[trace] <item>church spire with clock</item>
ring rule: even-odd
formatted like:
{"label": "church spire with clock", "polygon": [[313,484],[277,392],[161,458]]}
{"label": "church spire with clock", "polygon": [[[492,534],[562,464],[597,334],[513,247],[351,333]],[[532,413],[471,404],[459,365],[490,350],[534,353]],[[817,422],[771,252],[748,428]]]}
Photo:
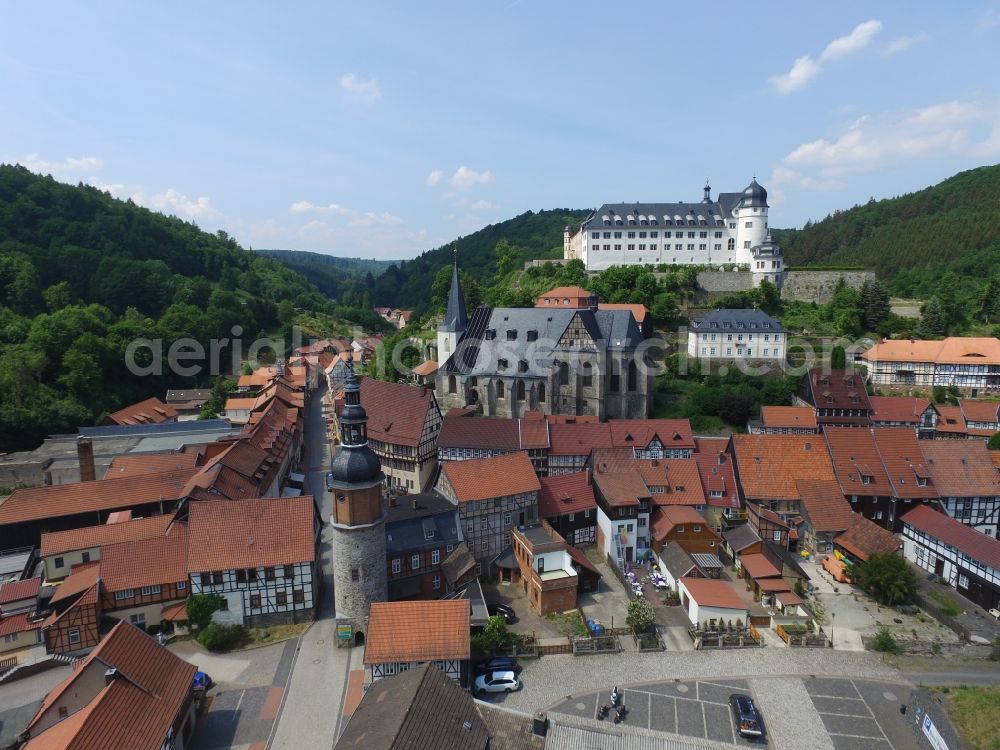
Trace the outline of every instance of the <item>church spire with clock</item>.
{"label": "church spire with clock", "polygon": [[331,463],[331,484],[334,498],[331,522],[333,533],[331,549],[334,573],[334,593],[337,624],[351,625],[356,643],[363,642],[370,604],[387,600],[386,552],[385,525],[388,507],[383,491],[384,477],[379,459],[369,446],[367,438],[367,415],[361,403],[360,385],[354,372],[352,360],[348,359],[348,371],[344,391],[344,405],[339,415],[339,447]]}

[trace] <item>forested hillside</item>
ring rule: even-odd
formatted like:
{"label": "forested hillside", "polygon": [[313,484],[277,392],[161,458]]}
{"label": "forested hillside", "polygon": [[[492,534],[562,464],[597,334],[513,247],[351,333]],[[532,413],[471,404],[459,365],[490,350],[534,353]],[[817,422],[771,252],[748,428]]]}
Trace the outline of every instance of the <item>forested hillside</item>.
{"label": "forested hillside", "polygon": [[192,225],[113,198],[91,187],[66,185],[15,166],[0,165],[0,452],[35,446],[45,435],[92,423],[102,413],[153,395],[162,396],[167,387],[208,385],[209,375],[184,378],[167,372],[160,376],[135,377],[123,365],[127,345],[137,338],[164,339],[164,353],[176,339],[189,336],[206,345],[211,338],[232,338],[232,327],[242,326],[247,344],[261,331],[287,331],[297,307],[357,318],[375,318],[370,311],[335,309],[306,278],[274,261],[245,250],[223,233],[209,234]]}
{"label": "forested hillside", "polygon": [[374,281],[370,295],[375,305],[390,305],[427,312],[433,308],[429,293],[439,268],[451,264],[457,252],[458,262],[464,272],[484,286],[491,284],[497,272],[496,246],[502,239],[515,249],[516,255],[513,261],[520,265],[526,260],[536,258],[562,258],[564,226],[580,222],[590,211],[565,209],[555,209],[537,212],[528,212],[506,221],[491,225],[436,249],[425,252],[416,258],[390,267]]}
{"label": "forested hillside", "polygon": [[892,292],[904,296],[929,297],[940,274],[946,270],[981,280],[1000,264],[1000,166],[995,165],[962,172],[932,187],[896,198],[870,201],[864,205],[837,212],[817,223],[807,223],[802,230],[775,230],[776,239],[783,245],[789,265],[856,265],[871,268],[888,281]]}
{"label": "forested hillside", "polygon": [[338,298],[346,291],[357,288],[359,283],[369,287],[373,285],[376,278],[397,261],[337,257],[314,252],[274,249],[256,250],[259,255],[274,259],[309,279],[322,293],[332,298]]}

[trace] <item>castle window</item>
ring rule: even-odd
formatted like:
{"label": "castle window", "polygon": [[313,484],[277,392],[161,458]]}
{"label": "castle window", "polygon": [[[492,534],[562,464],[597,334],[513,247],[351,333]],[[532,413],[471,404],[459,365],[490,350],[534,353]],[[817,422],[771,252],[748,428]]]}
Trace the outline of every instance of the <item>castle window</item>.
{"label": "castle window", "polygon": [[588,361],[583,364],[582,387],[592,387],[593,383],[592,366]]}
{"label": "castle window", "polygon": [[518,371],[522,373],[527,372],[528,368],[528,363],[524,360],[519,360],[518,367]]}
{"label": "castle window", "polygon": [[735,239],[733,238],[729,238],[727,244],[727,250],[732,251],[735,249]]}
{"label": "castle window", "polygon": [[498,380],[496,384],[496,394],[498,398],[505,398],[505,387],[503,381]]}
{"label": "castle window", "polygon": [[358,568],[353,568],[350,570],[351,580],[353,582],[359,582],[360,578],[360,572]]}
{"label": "castle window", "polygon": [[499,358],[497,364],[498,369],[506,369],[508,366],[508,360],[504,358]]}
{"label": "castle window", "polygon": [[448,392],[452,394],[456,393],[456,380],[455,376],[449,376],[448,381]]}
{"label": "castle window", "polygon": [[752,221],[749,221],[745,222],[745,228],[749,228],[748,229],[753,227],[753,223]]}

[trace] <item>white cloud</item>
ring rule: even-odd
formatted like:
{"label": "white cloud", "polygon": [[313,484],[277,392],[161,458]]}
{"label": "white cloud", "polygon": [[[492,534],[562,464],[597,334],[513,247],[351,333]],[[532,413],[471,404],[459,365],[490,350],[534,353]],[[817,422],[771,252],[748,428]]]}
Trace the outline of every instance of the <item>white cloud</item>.
{"label": "white cloud", "polygon": [[915,35],[907,37],[900,37],[891,41],[887,46],[884,52],[884,56],[890,56],[904,51],[915,45],[928,40],[930,35],[925,32],[921,32]]}
{"label": "white cloud", "polygon": [[373,77],[365,79],[353,72],[344,74],[340,78],[340,83],[341,89],[350,95],[356,98],[371,101],[375,101],[380,99],[382,94],[378,81]]}
{"label": "white cloud", "polygon": [[870,20],[857,25],[850,34],[833,40],[826,47],[820,57],[820,62],[826,62],[848,56],[868,46],[874,37],[882,28],[882,23],[878,20]]}
{"label": "white cloud", "polygon": [[169,188],[164,192],[153,195],[150,201],[151,207],[162,212],[175,215],[179,217],[192,220],[203,219],[217,219],[222,217],[221,213],[212,206],[208,197],[202,196],[192,200],[175,189]]}
{"label": "white cloud", "polygon": [[821,72],[822,67],[808,56],[804,56],[796,59],[791,69],[788,73],[773,76],[770,80],[775,89],[782,95],[787,95],[807,85],[809,81]]}
{"label": "white cloud", "polygon": [[779,195],[786,189],[825,191],[842,189],[848,176],[909,164],[915,161],[944,158],[986,159],[1000,157],[1000,99],[985,101],[948,101],[913,110],[886,112],[859,118],[845,124],[837,135],[804,143],[791,150],[774,169],[770,180]]}
{"label": "white cloud", "polygon": [[43,159],[36,153],[31,153],[16,161],[34,173],[51,174],[54,178],[69,179],[75,174],[78,179],[78,173],[96,170],[101,168],[102,164],[101,160],[94,156],[68,157],[60,161],[51,161]]}
{"label": "white cloud", "polygon": [[478,200],[471,204],[470,208],[474,210],[491,210],[500,208],[499,204],[494,203],[490,201],[481,199],[482,200]]}
{"label": "white cloud", "polygon": [[396,225],[400,224],[404,221],[399,217],[387,212],[366,212],[357,216],[351,223],[356,226]]}
{"label": "white cloud", "polygon": [[461,189],[466,189],[477,185],[486,184],[493,182],[494,177],[490,170],[486,170],[479,172],[462,165],[455,172],[451,177],[449,181],[455,187]]}
{"label": "white cloud", "polygon": [[817,60],[807,55],[797,58],[789,72],[772,76],[769,80],[776,91],[782,95],[788,95],[803,88],[823,70],[824,64],[853,54],[868,46],[882,27],[881,21],[870,20],[857,25],[850,34],[832,40],[824,49]]}
{"label": "white cloud", "polygon": [[1000,12],[993,9],[989,9],[977,20],[977,29],[981,31],[989,30],[1000,26]]}
{"label": "white cloud", "polygon": [[309,213],[332,214],[345,216],[353,214],[352,210],[335,203],[331,203],[324,206],[311,204],[309,201],[302,200],[294,203],[289,207],[289,211],[296,214]]}
{"label": "white cloud", "polygon": [[435,186],[439,183],[443,176],[443,171],[439,169],[431,170],[426,179],[426,184],[429,186]]}

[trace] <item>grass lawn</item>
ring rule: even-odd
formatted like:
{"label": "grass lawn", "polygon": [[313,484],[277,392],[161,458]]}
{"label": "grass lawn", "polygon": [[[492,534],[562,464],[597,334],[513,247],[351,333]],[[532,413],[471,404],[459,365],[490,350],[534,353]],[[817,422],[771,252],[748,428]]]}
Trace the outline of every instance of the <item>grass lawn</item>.
{"label": "grass lawn", "polygon": [[263,643],[274,643],[295,638],[302,634],[312,623],[307,621],[306,623],[277,625],[265,627],[248,629],[248,645],[259,645]]}
{"label": "grass lawn", "polygon": [[961,610],[961,606],[953,598],[943,591],[930,591],[929,594],[936,602],[940,607],[943,615],[950,617],[957,616]]}
{"label": "grass lawn", "polygon": [[964,740],[972,750],[1000,750],[1000,686],[978,687],[963,687],[956,688],[942,688],[941,693],[947,692],[947,705],[950,718]]}
{"label": "grass lawn", "polygon": [[569,612],[548,614],[544,617],[564,635],[568,637],[578,636],[579,637],[584,637],[588,635],[588,631],[577,609]]}

